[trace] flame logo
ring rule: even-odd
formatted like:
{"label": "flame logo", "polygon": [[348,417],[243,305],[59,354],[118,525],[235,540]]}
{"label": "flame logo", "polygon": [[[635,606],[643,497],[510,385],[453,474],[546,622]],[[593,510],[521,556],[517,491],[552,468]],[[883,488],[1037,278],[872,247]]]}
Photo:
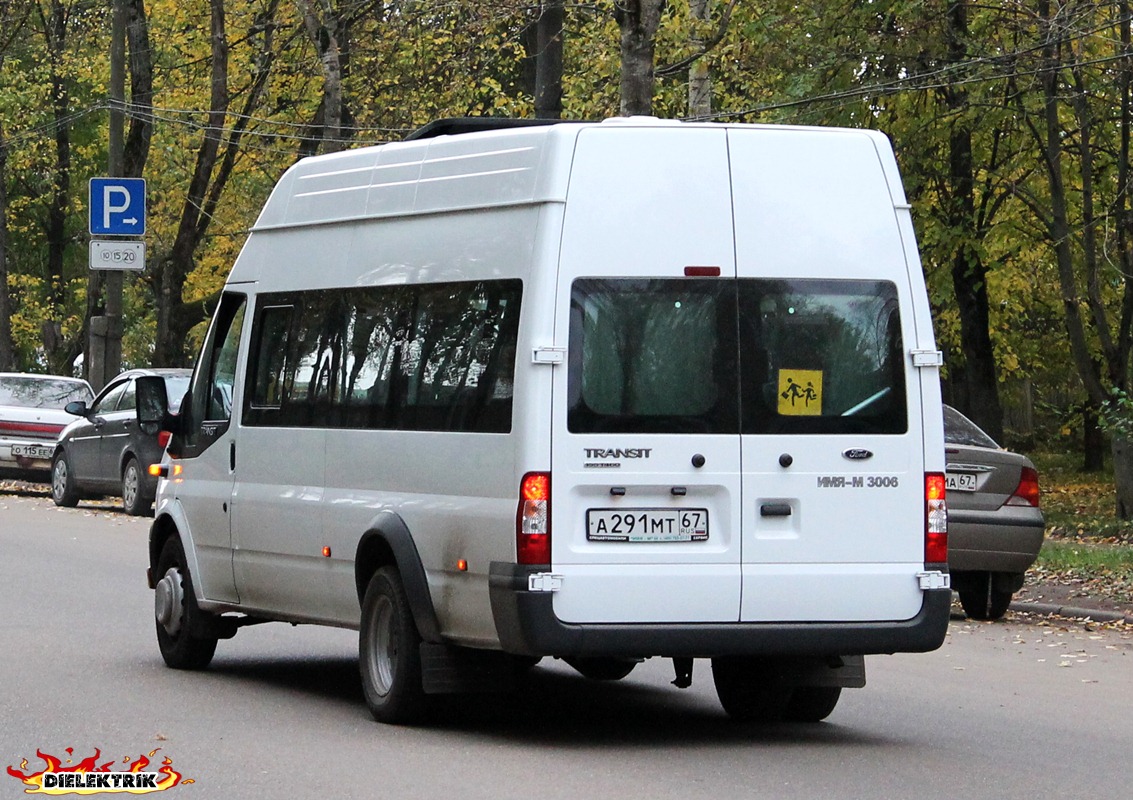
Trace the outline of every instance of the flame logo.
{"label": "flame logo", "polygon": [[[99,765],[102,750],[95,748],[94,754],[74,764],[69,757],[65,760],[37,749],[36,755],[47,765],[39,771],[27,772],[28,762],[26,758],[22,760],[19,769],[7,766],[8,774],[26,784],[25,793],[34,794],[62,795],[67,794],[90,795],[104,793],[144,794],[169,789],[180,784],[194,783],[172,768],[172,760],[165,756],[155,774],[144,772],[161,748],[131,760],[128,755],[122,759],[125,769],[113,770],[116,761],[109,761]],[[67,781],[56,777],[65,774],[109,775],[104,782],[87,778],[80,781]],[[67,755],[73,755],[73,748],[66,748]],[[132,780],[122,777],[133,774],[137,778]],[[141,781],[140,777],[150,777],[149,781]]]}

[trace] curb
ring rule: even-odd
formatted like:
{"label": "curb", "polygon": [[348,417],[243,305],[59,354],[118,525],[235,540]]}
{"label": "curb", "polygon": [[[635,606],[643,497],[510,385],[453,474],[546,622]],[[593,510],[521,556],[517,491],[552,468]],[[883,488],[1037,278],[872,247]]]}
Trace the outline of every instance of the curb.
{"label": "curb", "polygon": [[1015,611],[1057,616],[1071,618],[1087,618],[1094,621],[1103,622],[1118,622],[1133,625],[1133,615],[1129,615],[1119,611],[1111,611],[1037,602],[1022,601],[1010,603],[1010,609]]}

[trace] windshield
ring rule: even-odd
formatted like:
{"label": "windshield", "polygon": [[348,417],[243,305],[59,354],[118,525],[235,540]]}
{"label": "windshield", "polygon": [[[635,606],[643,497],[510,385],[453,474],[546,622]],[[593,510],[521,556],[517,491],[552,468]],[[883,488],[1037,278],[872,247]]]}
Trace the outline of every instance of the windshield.
{"label": "windshield", "polygon": [[0,381],[0,405],[5,405],[55,409],[62,409],[71,401],[90,401],[93,395],[87,384],[79,381],[28,376],[1,376]]}
{"label": "windshield", "polygon": [[170,413],[175,414],[179,412],[180,406],[185,394],[188,391],[191,375],[187,374],[182,376],[164,376],[169,409]]}

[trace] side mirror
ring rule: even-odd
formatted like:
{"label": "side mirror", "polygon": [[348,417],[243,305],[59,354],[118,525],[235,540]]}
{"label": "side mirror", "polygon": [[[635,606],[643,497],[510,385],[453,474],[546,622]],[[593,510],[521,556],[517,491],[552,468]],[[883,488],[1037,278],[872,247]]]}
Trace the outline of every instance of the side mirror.
{"label": "side mirror", "polygon": [[86,417],[88,410],[87,405],[85,401],[73,401],[65,405],[64,411],[69,414],[80,417]]}
{"label": "side mirror", "polygon": [[136,379],[135,386],[137,399],[136,410],[137,420],[143,431],[171,430],[171,419],[168,413],[168,398],[164,379],[154,376],[144,376]]}

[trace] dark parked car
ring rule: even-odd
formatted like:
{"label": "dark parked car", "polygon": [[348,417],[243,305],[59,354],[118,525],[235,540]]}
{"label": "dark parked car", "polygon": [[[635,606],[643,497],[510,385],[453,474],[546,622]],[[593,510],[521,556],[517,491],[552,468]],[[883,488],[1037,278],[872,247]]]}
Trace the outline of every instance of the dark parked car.
{"label": "dark parked car", "polygon": [[157,376],[164,379],[172,413],[176,412],[189,384],[191,369],[135,369],[120,374],[90,403],[79,402],[68,405],[66,411],[79,418],[68,425],[58,437],[51,468],[51,485],[54,502],[61,506],[75,506],[82,497],[120,494],[124,511],[133,515],[148,513],[156,492],[157,478],[148,474],[148,466],[161,460],[166,441],[160,441],[158,430],[142,430],[137,421],[135,380],[142,376]]}
{"label": "dark parked car", "polygon": [[71,418],[64,411],[64,406],[75,400],[90,401],[94,394],[89,384],[84,380],[61,376],[20,373],[0,373],[0,477],[36,481],[47,481],[56,438]]}
{"label": "dark parked car", "polygon": [[1022,587],[1026,570],[1033,564],[1041,548],[1044,536],[1044,521],[1040,506],[1040,494],[1038,474],[1032,462],[1024,456],[1004,449],[974,423],[955,409],[944,406],[948,524],[948,548],[952,585],[966,614],[972,619],[993,620],[1003,617],[1015,592]]}

